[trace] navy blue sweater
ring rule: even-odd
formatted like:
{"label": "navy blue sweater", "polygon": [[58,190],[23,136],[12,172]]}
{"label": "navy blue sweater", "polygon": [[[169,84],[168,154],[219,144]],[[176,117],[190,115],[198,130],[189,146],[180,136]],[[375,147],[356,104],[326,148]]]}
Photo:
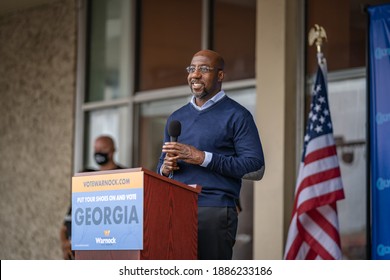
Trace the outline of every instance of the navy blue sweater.
{"label": "navy blue sweater", "polygon": [[[177,120],[181,122],[181,134],[178,138],[178,142],[191,145],[202,151],[212,152],[212,159],[207,168],[179,161],[180,170],[173,172],[173,179],[188,184],[197,184],[203,187],[199,197],[198,206],[235,206],[234,199],[239,197],[242,179],[244,175],[264,168],[264,161],[263,152],[257,128],[250,112],[244,107],[227,96],[226,96],[209,108],[199,111],[190,103],[177,110],[168,118],[165,130],[165,142],[169,142],[168,127],[171,120]],[[157,169],[159,171],[166,155],[162,152]]]}

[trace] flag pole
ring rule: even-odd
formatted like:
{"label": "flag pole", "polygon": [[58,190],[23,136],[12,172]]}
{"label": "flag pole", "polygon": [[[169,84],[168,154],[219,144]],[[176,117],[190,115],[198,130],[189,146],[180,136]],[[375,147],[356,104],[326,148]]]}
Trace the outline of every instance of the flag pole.
{"label": "flag pole", "polygon": [[308,36],[309,45],[312,46],[315,42],[317,49],[317,53],[322,53],[322,52],[321,48],[324,40],[327,40],[327,37],[325,29],[317,24],[315,24],[310,30]]}
{"label": "flag pole", "polygon": [[[327,41],[327,37],[325,29],[321,26],[317,24],[315,24],[310,30],[308,36],[309,45],[311,46],[314,44],[316,45],[317,53],[317,61],[319,66],[322,70],[326,80],[327,80],[327,67],[326,60],[323,54],[322,50],[322,46],[325,40],[326,41]],[[327,84],[326,82],[326,86],[327,88]]]}

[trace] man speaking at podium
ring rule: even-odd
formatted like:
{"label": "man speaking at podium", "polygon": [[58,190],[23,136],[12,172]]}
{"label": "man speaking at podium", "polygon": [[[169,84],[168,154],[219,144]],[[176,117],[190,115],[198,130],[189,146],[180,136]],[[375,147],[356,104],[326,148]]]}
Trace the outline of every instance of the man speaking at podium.
{"label": "man speaking at podium", "polygon": [[198,259],[208,260],[225,259],[232,259],[233,251],[237,229],[238,217],[235,202],[239,197],[242,179],[260,180],[264,172],[264,159],[262,147],[258,131],[251,113],[245,108],[227,96],[222,89],[222,82],[224,78],[224,60],[219,53],[209,50],[201,50],[193,56],[191,63],[187,68],[188,76],[187,80],[193,95],[191,101],[170,115],[166,125],[164,143],[157,170],[161,174],[186,184],[197,184],[203,187],[198,199]]}

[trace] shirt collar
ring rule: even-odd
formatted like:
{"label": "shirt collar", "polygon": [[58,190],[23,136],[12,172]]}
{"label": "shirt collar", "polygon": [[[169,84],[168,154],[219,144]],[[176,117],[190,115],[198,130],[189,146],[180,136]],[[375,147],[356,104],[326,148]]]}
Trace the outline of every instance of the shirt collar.
{"label": "shirt collar", "polygon": [[214,104],[221,100],[226,94],[225,93],[222,89],[221,91],[217,93],[217,94],[207,101],[206,102],[206,103],[201,106],[196,105],[195,101],[195,97],[193,96],[191,99],[191,103],[198,111],[204,110],[210,107]]}

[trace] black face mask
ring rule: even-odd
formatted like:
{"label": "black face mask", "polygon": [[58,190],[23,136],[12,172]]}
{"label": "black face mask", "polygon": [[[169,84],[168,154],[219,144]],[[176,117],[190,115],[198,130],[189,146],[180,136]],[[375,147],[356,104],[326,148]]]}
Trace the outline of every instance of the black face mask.
{"label": "black face mask", "polygon": [[108,158],[108,154],[106,153],[95,153],[94,156],[95,160],[98,165],[102,165],[106,164],[109,160]]}

